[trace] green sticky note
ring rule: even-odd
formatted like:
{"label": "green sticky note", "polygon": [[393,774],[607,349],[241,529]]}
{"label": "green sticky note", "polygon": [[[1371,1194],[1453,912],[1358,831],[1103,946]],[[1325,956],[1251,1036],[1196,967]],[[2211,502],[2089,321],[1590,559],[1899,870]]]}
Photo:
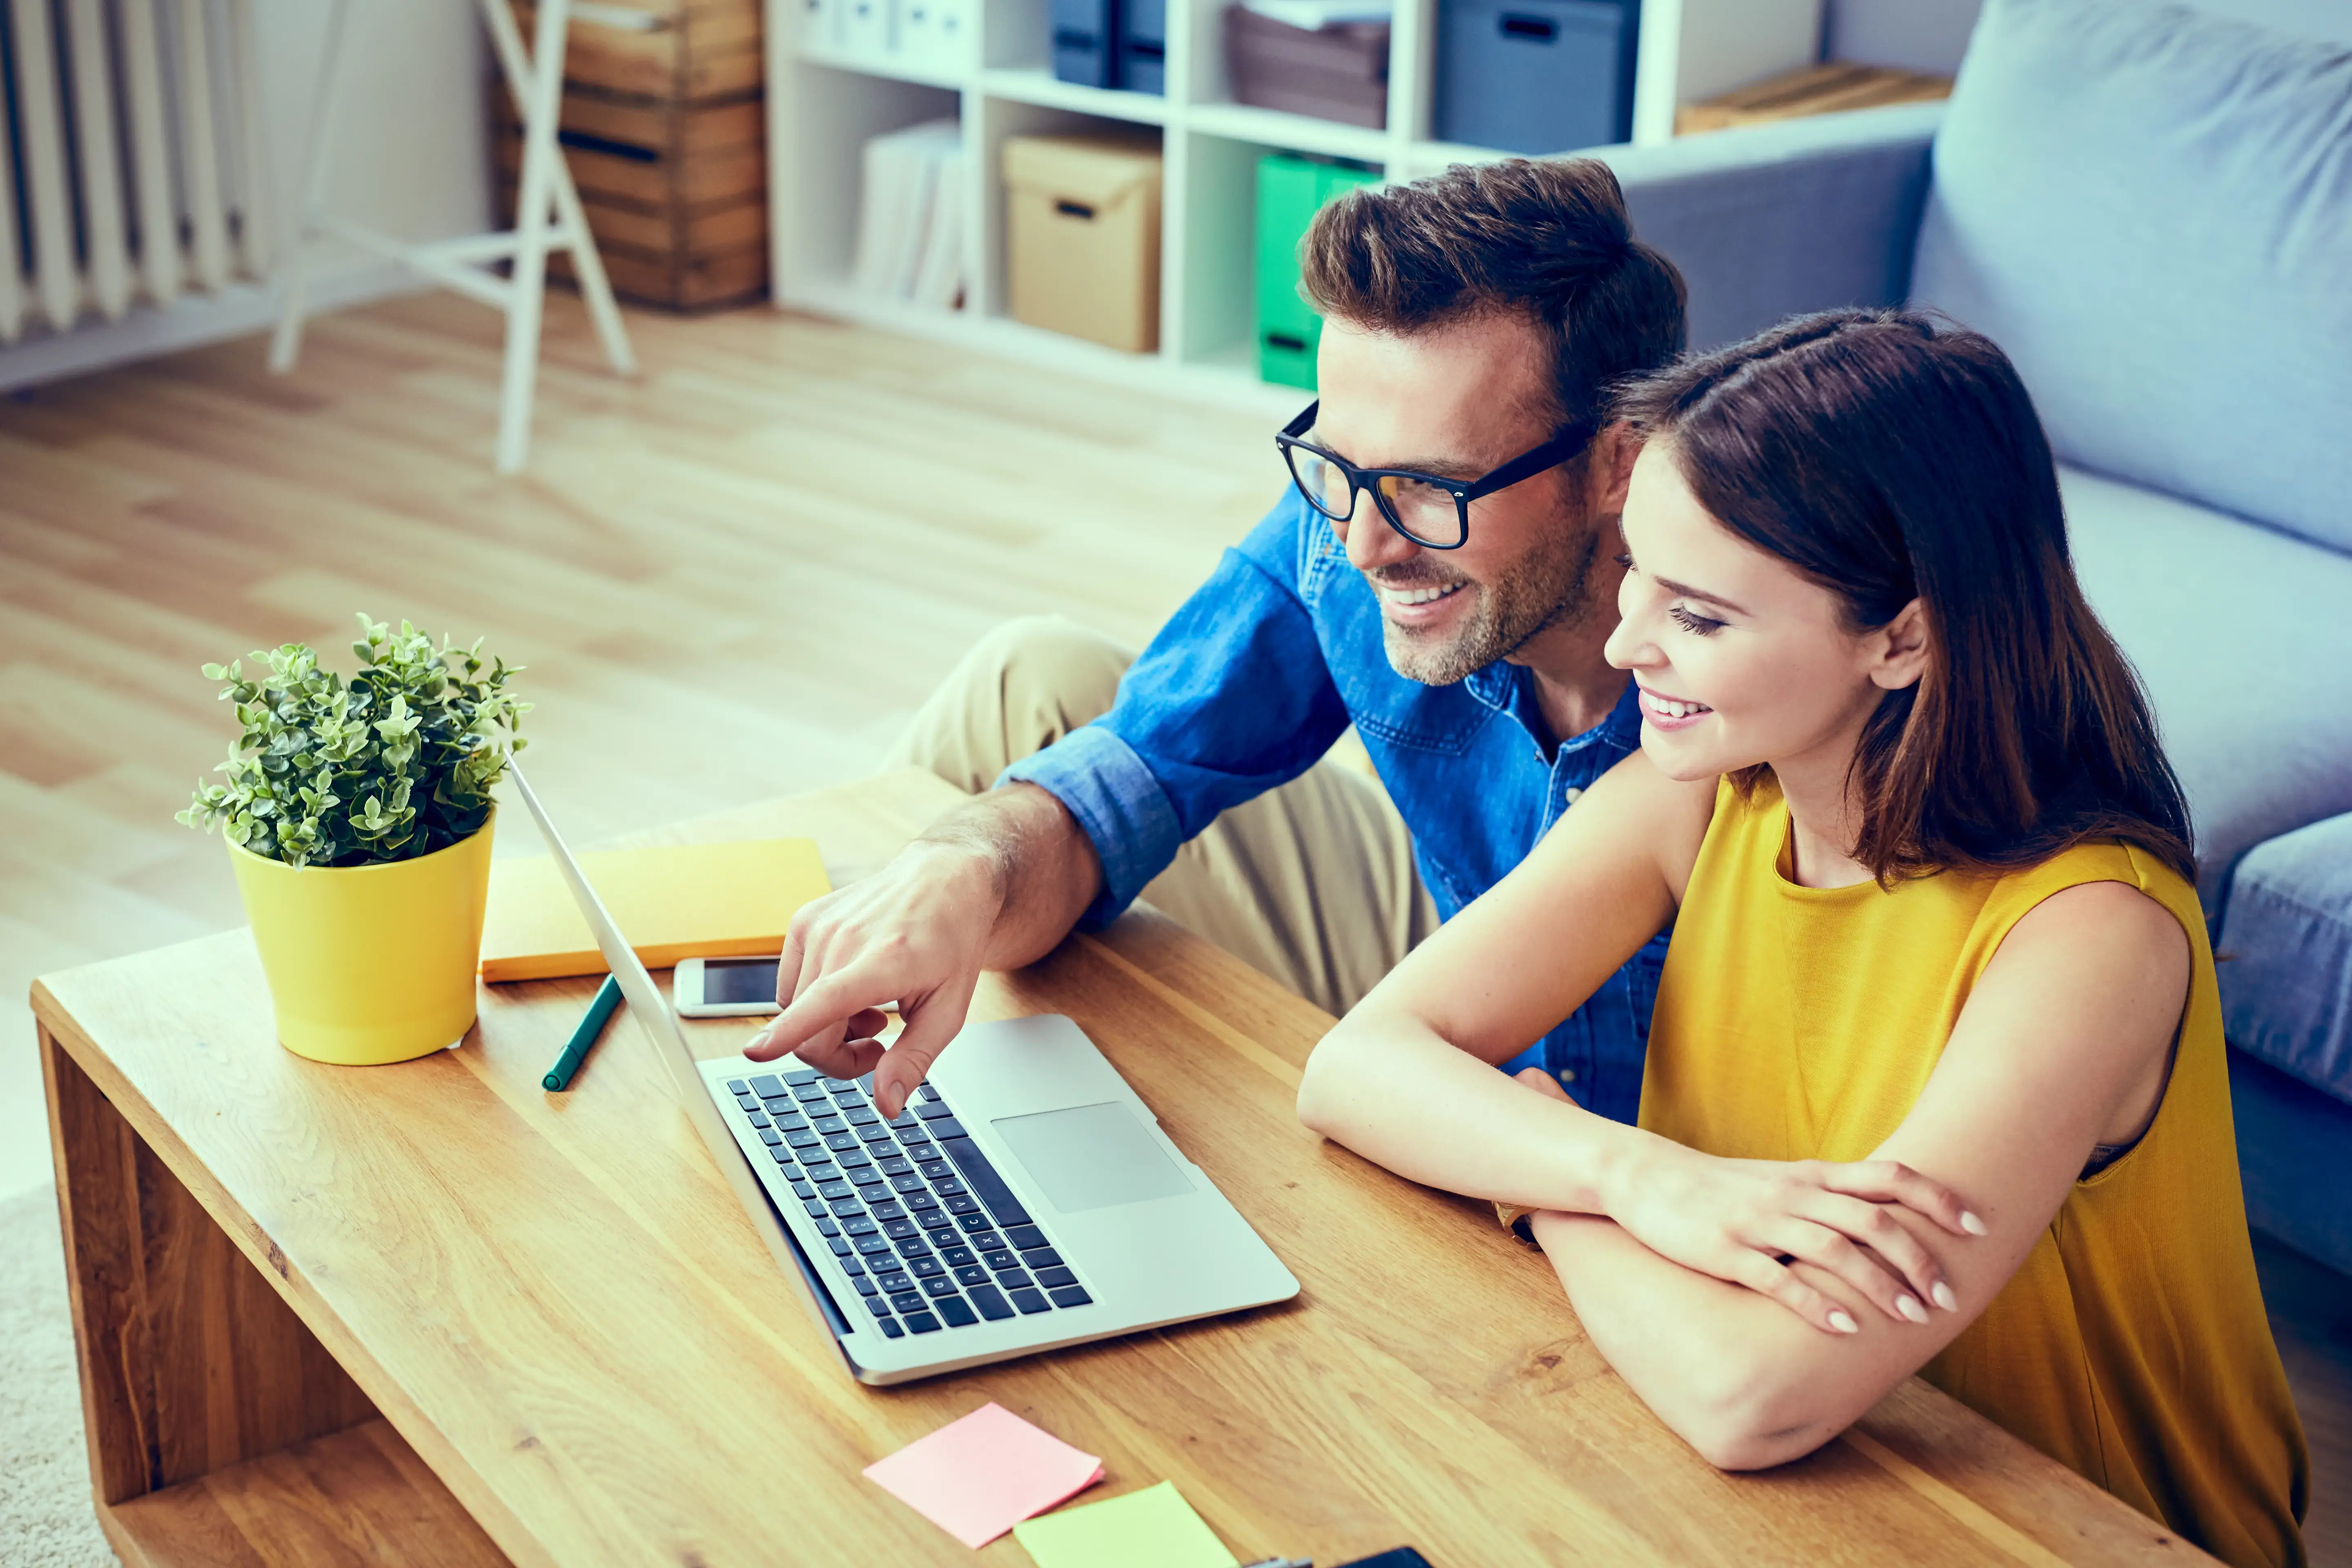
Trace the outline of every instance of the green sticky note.
{"label": "green sticky note", "polygon": [[1023,1521],[1013,1531],[1039,1568],[1237,1568],[1237,1561],[1169,1481],[1142,1490]]}

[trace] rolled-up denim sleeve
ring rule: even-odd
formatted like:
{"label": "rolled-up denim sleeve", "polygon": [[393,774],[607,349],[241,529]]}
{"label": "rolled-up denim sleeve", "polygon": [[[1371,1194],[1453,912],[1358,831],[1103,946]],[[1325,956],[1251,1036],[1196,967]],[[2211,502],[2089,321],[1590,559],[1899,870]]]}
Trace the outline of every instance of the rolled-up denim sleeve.
{"label": "rolled-up denim sleeve", "polygon": [[1303,510],[1286,501],[1273,511],[1172,616],[1123,678],[1114,705],[1103,717],[1007,769],[997,783],[1033,782],[1059,798],[1092,840],[1104,871],[1104,889],[1079,921],[1082,929],[1097,929],[1113,920],[1171,862],[1179,847],[1228,809],[1297,777],[1326,752],[1349,722],[1297,581]]}

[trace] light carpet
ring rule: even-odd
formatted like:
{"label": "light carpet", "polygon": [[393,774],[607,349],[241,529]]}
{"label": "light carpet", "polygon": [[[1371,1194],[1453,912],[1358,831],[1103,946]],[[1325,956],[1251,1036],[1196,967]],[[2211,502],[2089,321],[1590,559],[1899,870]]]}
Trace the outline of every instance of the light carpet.
{"label": "light carpet", "polygon": [[95,1521],[55,1191],[46,1184],[0,1203],[0,1560],[13,1568],[118,1568],[119,1561]]}

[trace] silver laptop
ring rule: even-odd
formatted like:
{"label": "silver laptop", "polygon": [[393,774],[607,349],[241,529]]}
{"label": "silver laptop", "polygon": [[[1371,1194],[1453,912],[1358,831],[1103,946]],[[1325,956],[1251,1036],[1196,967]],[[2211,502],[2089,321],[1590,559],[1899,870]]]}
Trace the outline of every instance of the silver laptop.
{"label": "silver laptop", "polygon": [[671,1009],[591,886],[518,767],[512,781],[549,845],[638,1024],[666,1065],[681,1104],[785,1274],[792,1291],[832,1334],[857,1380],[882,1385],[1293,1298],[1299,1284],[1227,1200],[1160,1130],[1151,1112],[1070,1018],[1050,1015],[966,1026],[899,1117],[886,1122],[870,1098],[871,1081],[827,1079],[790,1058],[761,1066],[738,1058],[697,1061]]}

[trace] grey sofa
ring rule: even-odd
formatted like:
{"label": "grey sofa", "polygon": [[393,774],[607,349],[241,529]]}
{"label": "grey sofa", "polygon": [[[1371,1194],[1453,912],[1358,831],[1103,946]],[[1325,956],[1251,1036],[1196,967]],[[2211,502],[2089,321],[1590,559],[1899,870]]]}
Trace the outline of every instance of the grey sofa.
{"label": "grey sofa", "polygon": [[2352,47],[2315,36],[2352,22],[2352,6],[2314,6],[2336,20],[2296,34],[2137,0],[1989,0],[1948,105],[1903,107],[1690,139],[1657,148],[1609,150],[1641,233],[1681,265],[1690,284],[1693,346],[1728,342],[1794,312],[1856,302],[1932,306],[1994,337],[2020,365],[2061,457],[2071,536],[2085,591],[2142,673],[2195,815],[2203,895],[2220,962],[2243,1180],[2252,1223],[2345,1273],[2352,1273]]}

